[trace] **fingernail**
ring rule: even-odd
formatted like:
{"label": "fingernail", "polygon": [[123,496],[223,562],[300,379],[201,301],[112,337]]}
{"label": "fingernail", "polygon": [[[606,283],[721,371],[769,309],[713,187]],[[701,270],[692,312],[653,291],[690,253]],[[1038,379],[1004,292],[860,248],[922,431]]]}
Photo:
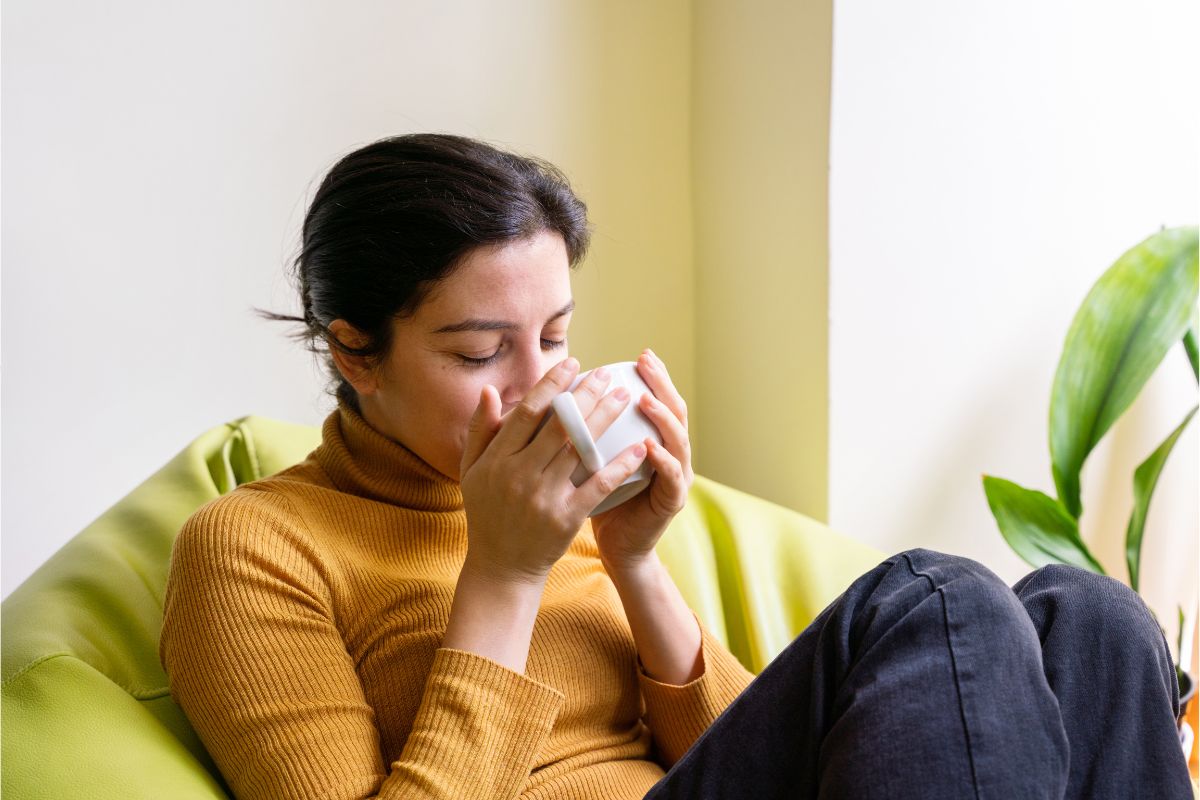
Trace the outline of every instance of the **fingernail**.
{"label": "fingernail", "polygon": [[613,396],[619,401],[626,401],[629,397],[629,392],[624,386],[620,386],[612,392]]}
{"label": "fingernail", "polygon": [[608,369],[602,365],[594,370],[596,377],[602,380],[607,380],[610,374]]}
{"label": "fingernail", "polygon": [[561,362],[559,366],[560,371],[567,372],[578,366],[577,360],[573,357],[568,357]]}
{"label": "fingernail", "polygon": [[633,451],[635,457],[640,458],[644,457],[646,453],[646,447],[642,444],[638,444]]}

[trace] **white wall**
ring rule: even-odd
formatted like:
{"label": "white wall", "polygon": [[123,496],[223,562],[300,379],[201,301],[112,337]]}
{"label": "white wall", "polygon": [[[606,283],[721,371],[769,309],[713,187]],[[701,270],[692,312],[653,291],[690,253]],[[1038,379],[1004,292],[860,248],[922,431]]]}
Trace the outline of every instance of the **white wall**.
{"label": "white wall", "polygon": [[59,546],[206,429],[249,413],[317,425],[332,406],[312,357],[283,336],[288,326],[257,319],[251,306],[295,313],[298,305],[285,278],[309,192],[337,157],[380,136],[419,130],[454,131],[546,157],[563,167],[588,203],[597,230],[590,256],[575,279],[577,310],[571,350],[586,364],[633,358],[647,344],[660,352],[686,395],[693,391],[689,127],[690,8],[687,2],[432,1],[163,3],[141,0],[96,4],[58,0],[5,0],[3,12],[3,593],[8,593]]}
{"label": "white wall", "polygon": [[[1149,3],[925,0],[917,3],[839,1],[834,10],[830,215],[830,523],[889,552],[920,545],[979,558],[1011,583],[1029,569],[1004,543],[988,510],[979,477],[986,471],[1053,494],[1047,442],[1048,396],[1061,345],[1075,310],[1094,281],[1121,253],[1160,227],[1196,223],[1200,112],[1195,100],[1197,5],[1189,0],[1155,0]],[[1196,386],[1180,348],[1171,353],[1131,411],[1088,462],[1084,477],[1084,536],[1116,575],[1125,578],[1122,542],[1131,504],[1133,471],[1196,402]],[[1146,529],[1144,590],[1174,638],[1176,602],[1195,603],[1197,578],[1197,433],[1194,422],[1167,464]]]}
{"label": "white wall", "polygon": [[[737,363],[716,329],[698,330],[740,273],[761,267],[745,256],[796,217],[796,251],[768,266],[816,324],[824,301],[810,292],[829,278],[828,400],[809,391],[824,380],[811,339],[762,339],[779,321],[746,309],[722,320],[730,341],[787,361],[788,391],[802,391],[803,438],[822,439],[828,411],[828,518],[835,527],[888,551],[921,545],[976,556],[1012,582],[1026,570],[996,532],[979,484],[983,471],[1051,491],[1045,427],[1053,368],[1070,318],[1091,283],[1121,252],[1161,225],[1195,222],[1198,125],[1194,96],[1196,11],[1190,2],[1043,4],[839,2],[834,5],[829,268],[821,272],[822,231],[811,230],[824,108],[817,80],[828,6],[760,2],[740,17],[721,3],[528,0],[498,4],[487,0],[172,4],[135,0],[100,5],[59,0],[6,0],[3,11],[3,593],[7,593],[60,545],[207,427],[251,412],[316,425],[330,407],[310,357],[249,308],[296,309],[284,275],[309,190],[339,155],[378,136],[414,130],[454,130],[545,156],[565,167],[589,204],[597,229],[591,256],[577,275],[572,350],[585,364],[627,358],[648,343],[664,356],[692,409],[697,467],[721,478],[720,447],[735,455],[737,440],[716,437],[737,400],[714,379],[709,354]],[[1195,386],[1178,351],[1090,462],[1085,478],[1085,534],[1118,573],[1133,468],[1195,401]],[[1194,425],[1167,466],[1148,527],[1146,580],[1160,588],[1160,614],[1195,589],[1197,429]],[[763,435],[765,422],[742,432],[756,449],[779,445],[793,485],[769,485],[750,470],[727,471],[728,482],[823,517],[810,453]],[[761,148],[738,156],[759,171],[781,139],[790,181],[745,182],[726,146]],[[720,204],[758,186],[786,213],[729,217]],[[728,107],[749,109],[763,129],[722,116]],[[692,237],[691,202],[707,228]],[[1166,539],[1185,548],[1166,558]]]}

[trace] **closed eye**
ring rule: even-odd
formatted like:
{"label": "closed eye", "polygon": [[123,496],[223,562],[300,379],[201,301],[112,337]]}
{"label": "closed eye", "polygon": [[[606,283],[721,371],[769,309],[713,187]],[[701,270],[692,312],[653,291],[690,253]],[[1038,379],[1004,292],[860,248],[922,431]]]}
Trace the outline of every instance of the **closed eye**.
{"label": "closed eye", "polygon": [[[485,367],[498,361],[504,348],[500,347],[496,352],[489,356],[481,358],[475,358],[460,354],[455,354],[464,366],[475,368]],[[566,340],[554,340],[542,338],[541,342],[544,350],[551,350],[559,348],[566,344]]]}

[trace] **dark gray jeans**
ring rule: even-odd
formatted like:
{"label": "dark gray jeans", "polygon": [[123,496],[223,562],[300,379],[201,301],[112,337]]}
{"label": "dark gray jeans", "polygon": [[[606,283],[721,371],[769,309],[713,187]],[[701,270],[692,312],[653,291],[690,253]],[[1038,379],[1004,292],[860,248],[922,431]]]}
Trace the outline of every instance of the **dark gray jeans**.
{"label": "dark gray jeans", "polygon": [[650,800],[673,798],[887,798],[1017,800],[1028,798],[1193,798],[1186,763],[1177,737],[1178,685],[1166,641],[1140,596],[1118,581],[1074,567],[1055,565],[1036,569],[1011,587],[977,561],[918,548],[896,555],[860,577],[777,656],[646,796]]}

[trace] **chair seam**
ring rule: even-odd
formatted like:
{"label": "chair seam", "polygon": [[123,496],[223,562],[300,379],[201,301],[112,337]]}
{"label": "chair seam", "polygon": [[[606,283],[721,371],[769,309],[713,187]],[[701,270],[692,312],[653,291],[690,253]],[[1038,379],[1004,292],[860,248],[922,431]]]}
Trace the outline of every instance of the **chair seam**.
{"label": "chair seam", "polygon": [[75,657],[70,652],[57,652],[44,655],[38,658],[21,668],[14,674],[0,683],[0,688],[7,688],[16,681],[28,672],[46,662],[55,659],[63,657]]}
{"label": "chair seam", "polygon": [[246,447],[247,454],[251,462],[254,474],[254,481],[263,478],[263,472],[258,455],[254,438],[247,424],[244,420],[240,425],[243,435],[243,441]]}
{"label": "chair seam", "polygon": [[62,658],[70,658],[90,667],[130,696],[139,701],[155,700],[169,695],[170,691],[169,687],[147,688],[134,688],[124,685],[74,654],[69,652],[57,652],[44,655],[39,657],[23,667],[0,684],[0,688],[6,689],[28,673],[40,666],[50,661]]}

